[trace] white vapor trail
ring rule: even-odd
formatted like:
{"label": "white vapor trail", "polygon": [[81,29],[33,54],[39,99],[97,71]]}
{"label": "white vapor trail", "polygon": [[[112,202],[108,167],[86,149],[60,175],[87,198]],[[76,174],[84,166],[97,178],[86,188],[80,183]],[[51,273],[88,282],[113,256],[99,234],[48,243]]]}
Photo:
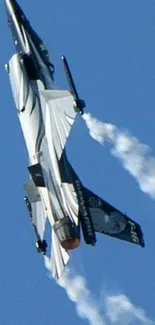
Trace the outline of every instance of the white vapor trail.
{"label": "white vapor trail", "polygon": [[[66,270],[61,278],[57,282],[59,286],[63,288],[71,301],[75,303],[77,313],[82,319],[86,319],[90,325],[155,325],[155,322],[147,318],[146,314],[144,310],[134,305],[126,295],[122,294],[113,295],[105,293],[102,305],[97,302],[87,287],[87,283],[85,278],[72,271],[70,268],[66,268]],[[140,143],[136,138],[132,136],[127,132],[120,131],[116,126],[99,121],[90,114],[83,114],[83,118],[89,130],[91,137],[100,143],[109,142],[112,146],[111,152],[121,161],[123,166],[137,181],[142,191],[148,194],[153,198],[155,198],[155,158],[150,156],[150,148],[144,144]],[[51,258],[45,257],[45,265],[49,272],[52,279],[52,269]]]}
{"label": "white vapor trail", "polygon": [[[69,268],[66,268],[66,270],[62,277],[57,281],[58,285],[65,289],[66,292],[70,300],[76,304],[76,307],[77,313],[81,318],[86,319],[87,319],[90,325],[106,325],[106,324],[101,315],[99,306],[93,298],[90,292],[87,288],[86,281],[82,276],[75,274],[72,273]],[[45,265],[49,272],[52,277],[52,268],[51,261],[46,255],[45,260]]]}
{"label": "white vapor trail", "polygon": [[155,324],[153,321],[148,319],[144,310],[138,307],[134,306],[131,302],[128,297],[123,294],[118,294],[120,295],[107,296],[105,299],[106,314],[111,324],[125,325],[136,324],[151,325]]}
{"label": "white vapor trail", "polygon": [[141,190],[146,193],[150,195],[151,198],[155,199],[155,158],[150,155],[151,150],[150,147],[142,143],[140,143],[138,139],[130,135],[128,131],[122,131],[112,124],[102,122],[93,117],[88,113],[83,114],[83,118],[89,130],[90,136],[94,139],[101,144],[108,142],[112,145],[111,153],[118,158],[121,162],[124,168],[135,178],[138,183]]}
{"label": "white vapor trail", "polygon": [[[133,305],[127,296],[122,294],[116,295],[106,295],[103,301],[103,305],[101,307],[96,301],[93,297],[90,291],[87,287],[86,279],[83,277],[73,272],[67,267],[66,270],[62,277],[57,282],[59,286],[63,288],[71,301],[75,303],[76,307],[77,313],[82,319],[87,319],[90,325],[109,325],[113,324],[120,325],[134,325],[136,320],[136,325],[155,325],[155,323],[147,318],[145,311],[142,309]],[[50,273],[52,279],[52,266],[50,258],[45,255],[45,265],[47,269]],[[104,316],[101,312],[101,309],[104,310]]]}

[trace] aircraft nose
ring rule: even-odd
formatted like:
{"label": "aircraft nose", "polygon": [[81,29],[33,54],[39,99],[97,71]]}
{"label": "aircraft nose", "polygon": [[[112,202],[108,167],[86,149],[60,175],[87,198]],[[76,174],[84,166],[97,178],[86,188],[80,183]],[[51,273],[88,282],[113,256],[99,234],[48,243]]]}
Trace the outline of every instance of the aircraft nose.
{"label": "aircraft nose", "polygon": [[18,53],[25,52],[27,51],[27,49],[24,41],[23,28],[26,18],[22,10],[16,0],[5,0],[5,3],[7,14],[8,23],[11,30],[11,32],[13,39],[14,44]]}
{"label": "aircraft nose", "polygon": [[11,0],[5,0],[5,3],[6,9],[9,15],[10,14],[13,12],[14,12],[15,6],[15,1]]}
{"label": "aircraft nose", "polygon": [[12,18],[14,17],[12,16],[15,16],[17,20],[17,21],[21,19],[20,18],[23,14],[23,13],[19,5],[16,0],[5,0],[5,4],[8,16]]}

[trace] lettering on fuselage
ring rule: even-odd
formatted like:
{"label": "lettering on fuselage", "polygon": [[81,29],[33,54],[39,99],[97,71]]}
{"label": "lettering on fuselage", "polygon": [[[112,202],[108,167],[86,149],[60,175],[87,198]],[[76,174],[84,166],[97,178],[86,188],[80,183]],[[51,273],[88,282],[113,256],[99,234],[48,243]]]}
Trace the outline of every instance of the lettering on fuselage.
{"label": "lettering on fuselage", "polygon": [[90,219],[90,215],[88,213],[87,208],[85,204],[85,199],[84,201],[83,193],[80,181],[78,179],[75,181],[76,185],[77,191],[79,202],[80,208],[84,222],[87,229],[88,235],[89,236],[94,237],[94,233]]}

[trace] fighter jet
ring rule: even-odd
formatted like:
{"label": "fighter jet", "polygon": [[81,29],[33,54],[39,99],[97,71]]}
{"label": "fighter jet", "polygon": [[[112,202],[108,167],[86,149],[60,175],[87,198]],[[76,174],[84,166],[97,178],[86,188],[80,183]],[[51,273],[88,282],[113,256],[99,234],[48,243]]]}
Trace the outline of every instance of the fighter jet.
{"label": "fighter jet", "polygon": [[37,250],[47,255],[47,244],[44,238],[46,223],[48,219],[51,226],[51,256],[53,268],[53,275],[56,279],[60,278],[64,268],[69,259],[69,251],[76,248],[80,245],[80,233],[82,232],[86,244],[94,246],[96,243],[96,232],[104,234],[136,244],[144,247],[144,241],[142,232],[139,224],[83,186],[79,178],[68,160],[66,153],[66,144],[72,127],[77,115],[84,112],[85,103],[79,96],[68,64],[66,58],[62,56],[62,60],[67,81],[69,86],[69,90],[60,90],[56,88],[54,80],[54,66],[47,49],[43,41],[34,30],[16,0],[5,0],[8,20],[15,46],[16,52],[10,59],[6,67],[9,77],[18,117],[20,122],[28,153],[28,166],[29,178],[24,187],[26,195],[25,200],[31,220],[37,239]]}

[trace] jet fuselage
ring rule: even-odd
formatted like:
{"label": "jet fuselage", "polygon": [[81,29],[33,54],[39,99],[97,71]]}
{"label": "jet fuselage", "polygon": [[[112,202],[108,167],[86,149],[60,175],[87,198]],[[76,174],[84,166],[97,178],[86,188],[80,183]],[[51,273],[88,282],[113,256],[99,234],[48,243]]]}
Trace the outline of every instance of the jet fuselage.
{"label": "jet fuselage", "polygon": [[[6,0],[8,19],[17,53],[11,58],[7,66],[12,90],[17,109],[17,111],[24,137],[29,157],[29,172],[37,187],[46,212],[50,222],[57,233],[61,243],[65,249],[69,249],[76,248],[80,242],[80,235],[79,226],[80,228],[79,213],[82,218],[82,228],[84,232],[84,236],[87,243],[94,245],[96,241],[95,232],[87,210],[83,215],[84,197],[83,202],[79,208],[79,200],[81,200],[81,193],[78,186],[79,199],[75,189],[78,178],[69,163],[63,149],[62,158],[59,160],[52,139],[54,135],[54,131],[53,124],[50,124],[50,112],[47,108],[47,91],[55,89],[54,80],[54,67],[49,58],[48,52],[42,41],[33,29],[16,1]],[[84,102],[79,99],[76,91],[76,99],[69,93],[72,101],[80,104],[80,110],[84,106]],[[35,180],[39,165],[42,175],[42,184]],[[67,178],[65,182],[62,182],[64,170]],[[44,91],[46,96],[42,95]],[[63,234],[60,228],[63,228]],[[73,89],[75,93],[75,85]]]}

